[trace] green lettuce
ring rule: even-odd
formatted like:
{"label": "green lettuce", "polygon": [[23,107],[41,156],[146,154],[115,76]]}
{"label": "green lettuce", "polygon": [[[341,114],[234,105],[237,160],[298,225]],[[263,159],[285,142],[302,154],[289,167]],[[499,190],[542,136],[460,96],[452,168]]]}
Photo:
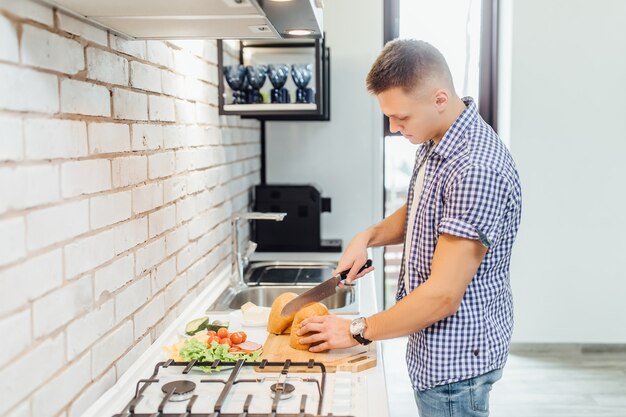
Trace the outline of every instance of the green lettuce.
{"label": "green lettuce", "polygon": [[[189,361],[195,360],[201,362],[211,362],[218,360],[225,362],[235,362],[240,359],[244,359],[251,362],[259,361],[261,354],[260,349],[252,353],[233,353],[227,351],[231,347],[226,344],[221,345],[214,341],[210,347],[204,343],[196,339],[191,338],[186,341],[184,345],[180,350],[179,354],[184,360]],[[214,369],[208,366],[204,367],[196,367],[206,373],[222,370],[220,366]]]}

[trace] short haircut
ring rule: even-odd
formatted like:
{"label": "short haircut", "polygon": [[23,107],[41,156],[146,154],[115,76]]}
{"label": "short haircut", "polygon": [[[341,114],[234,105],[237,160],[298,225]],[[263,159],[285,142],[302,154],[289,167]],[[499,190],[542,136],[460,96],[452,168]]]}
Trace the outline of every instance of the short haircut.
{"label": "short haircut", "polygon": [[397,39],[387,43],[372,66],[367,76],[366,83],[369,92],[376,95],[395,87],[400,87],[406,92],[411,92],[418,89],[432,79],[438,79],[447,84],[454,93],[454,88],[451,74],[445,59],[439,50],[425,41],[410,39]]}

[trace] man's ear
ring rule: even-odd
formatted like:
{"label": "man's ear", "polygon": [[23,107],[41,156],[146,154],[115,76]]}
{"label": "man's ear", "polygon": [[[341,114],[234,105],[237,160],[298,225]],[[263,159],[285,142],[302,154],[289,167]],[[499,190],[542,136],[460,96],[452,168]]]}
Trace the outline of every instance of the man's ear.
{"label": "man's ear", "polygon": [[449,94],[447,90],[445,89],[439,89],[435,91],[435,104],[439,112],[443,112],[446,109],[449,102]]}

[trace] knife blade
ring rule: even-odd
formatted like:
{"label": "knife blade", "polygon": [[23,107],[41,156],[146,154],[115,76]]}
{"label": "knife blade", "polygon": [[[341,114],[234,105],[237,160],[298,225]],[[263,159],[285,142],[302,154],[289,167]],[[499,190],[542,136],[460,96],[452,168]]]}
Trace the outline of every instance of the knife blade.
{"label": "knife blade", "polygon": [[[336,290],[339,283],[345,281],[350,270],[349,269],[339,273],[320,284],[310,289],[292,300],[285,305],[281,311],[281,316],[287,316],[296,312],[307,305],[326,299],[336,293]],[[372,266],[372,260],[368,259],[364,265],[359,271],[359,273]]]}

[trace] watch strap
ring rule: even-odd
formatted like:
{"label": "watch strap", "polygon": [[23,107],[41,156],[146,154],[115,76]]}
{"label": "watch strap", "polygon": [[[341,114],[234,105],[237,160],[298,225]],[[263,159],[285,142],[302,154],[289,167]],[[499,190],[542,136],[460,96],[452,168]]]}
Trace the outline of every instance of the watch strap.
{"label": "watch strap", "polygon": [[369,345],[372,341],[368,339],[365,338],[359,334],[355,334],[354,336],[353,334],[353,338],[362,345]]}

